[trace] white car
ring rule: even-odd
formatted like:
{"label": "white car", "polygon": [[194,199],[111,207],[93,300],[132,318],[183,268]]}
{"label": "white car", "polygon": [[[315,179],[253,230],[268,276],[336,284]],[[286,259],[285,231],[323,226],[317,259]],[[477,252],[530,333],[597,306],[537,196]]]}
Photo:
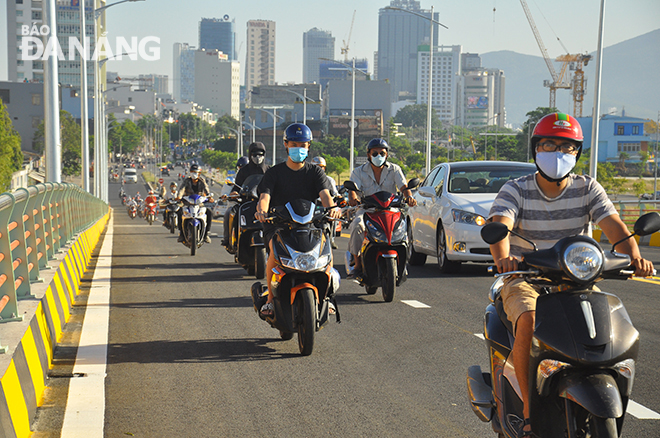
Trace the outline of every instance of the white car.
{"label": "white car", "polygon": [[136,183],[138,182],[136,169],[132,168],[128,168],[124,169],[124,179],[126,183]]}
{"label": "white car", "polygon": [[409,261],[413,265],[423,265],[428,255],[437,257],[440,270],[444,273],[454,273],[458,271],[462,262],[492,262],[489,246],[481,238],[480,229],[484,225],[493,202],[500,188],[508,181],[535,172],[536,165],[529,163],[498,161],[466,161],[464,162],[442,163],[432,169],[415,194],[418,205],[410,209],[411,256]]}

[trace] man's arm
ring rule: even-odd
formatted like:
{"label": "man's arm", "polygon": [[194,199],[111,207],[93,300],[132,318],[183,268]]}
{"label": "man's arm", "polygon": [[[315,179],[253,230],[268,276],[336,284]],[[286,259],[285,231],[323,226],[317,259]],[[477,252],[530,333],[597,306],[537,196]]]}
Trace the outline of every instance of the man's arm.
{"label": "man's arm", "polygon": [[[647,260],[642,257],[635,239],[629,238],[618,245],[617,250],[622,253],[626,254],[630,256],[634,267],[636,276],[644,277],[653,275],[653,263]],[[598,224],[612,244],[630,235],[629,230],[620,218],[619,214],[613,214],[602,219]]]}
{"label": "man's arm", "polygon": [[[518,264],[518,260],[510,255],[510,243],[509,234],[504,239],[494,244],[490,245],[490,250],[499,273],[503,273],[517,270]],[[510,231],[513,228],[514,222],[511,218],[504,216],[493,216],[490,221],[493,222],[499,222],[505,224]]]}
{"label": "man's arm", "polygon": [[330,194],[329,190],[323,189],[319,194],[323,207],[335,207],[330,212],[330,216],[333,218],[339,218],[341,215],[341,210],[335,206],[334,200]]}
{"label": "man's arm", "polygon": [[261,222],[265,222],[267,215],[271,198],[270,193],[262,193],[257,204],[255,218]]}

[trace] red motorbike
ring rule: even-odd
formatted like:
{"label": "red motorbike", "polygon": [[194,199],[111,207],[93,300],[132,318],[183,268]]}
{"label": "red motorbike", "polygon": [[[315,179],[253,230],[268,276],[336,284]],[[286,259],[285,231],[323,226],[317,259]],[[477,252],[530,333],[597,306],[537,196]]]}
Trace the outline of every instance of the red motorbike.
{"label": "red motorbike", "polygon": [[[361,205],[364,210],[364,224],[366,229],[365,238],[360,251],[363,272],[359,282],[365,287],[366,294],[375,294],[381,286],[384,302],[393,302],[396,287],[401,285],[407,278],[407,262],[409,253],[407,205],[402,194],[381,191],[368,196],[361,196]],[[346,251],[346,270],[350,274],[355,263],[352,253]],[[359,192],[357,186],[351,181],[346,181],[343,186],[352,191]],[[414,178],[406,185],[410,189],[415,188],[419,183],[419,178]]]}
{"label": "red motorbike", "polygon": [[149,224],[150,225],[152,225],[156,218],[158,213],[158,204],[154,203],[148,203],[145,208],[145,218]]}

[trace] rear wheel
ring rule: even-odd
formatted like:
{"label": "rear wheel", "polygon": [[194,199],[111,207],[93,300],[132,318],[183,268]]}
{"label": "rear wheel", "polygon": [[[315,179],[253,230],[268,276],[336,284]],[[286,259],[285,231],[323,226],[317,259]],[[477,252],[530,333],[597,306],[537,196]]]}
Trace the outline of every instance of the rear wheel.
{"label": "rear wheel", "polygon": [[396,289],[396,282],[397,262],[395,258],[384,258],[382,266],[383,272],[381,272],[381,283],[383,298],[385,302],[391,302],[393,301]]}
{"label": "rear wheel", "polygon": [[264,247],[255,247],[255,274],[256,279],[263,279],[265,276],[266,267],[267,259],[266,251]]}
{"label": "rear wheel", "polygon": [[316,328],[316,305],[314,293],[311,289],[303,289],[298,292],[297,302],[298,300],[298,340],[300,353],[304,356],[310,355],[312,353],[314,345],[314,339]]}
{"label": "rear wheel", "polygon": [[461,263],[448,260],[446,253],[447,253],[447,246],[446,235],[443,227],[440,224],[437,235],[437,260],[439,269],[443,273],[450,274],[457,273],[460,269]]}
{"label": "rear wheel", "polygon": [[197,226],[192,225],[190,231],[190,244],[191,256],[195,256],[196,255],[197,247],[197,238],[198,240]]}

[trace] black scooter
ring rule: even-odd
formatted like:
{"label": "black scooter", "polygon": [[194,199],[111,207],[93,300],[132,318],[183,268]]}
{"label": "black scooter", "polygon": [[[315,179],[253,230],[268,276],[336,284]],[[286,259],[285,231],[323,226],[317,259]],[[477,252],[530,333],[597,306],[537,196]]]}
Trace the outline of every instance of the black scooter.
{"label": "black scooter", "polygon": [[[490,356],[491,373],[483,373],[478,365],[470,367],[467,374],[468,393],[473,411],[483,422],[490,422],[499,438],[515,438],[522,423],[522,399],[514,368],[509,359],[514,339],[512,326],[504,312],[500,293],[503,278],[512,275],[520,275],[530,283],[543,286],[543,293],[537,299],[535,327],[530,355],[529,384],[530,416],[532,431],[541,438],[565,437],[570,438],[612,438],[620,436],[635,374],[635,367],[639,346],[639,335],[619,298],[612,294],[591,289],[595,283],[603,279],[626,279],[632,275],[629,256],[615,252],[616,242],[609,253],[604,252],[596,241],[586,236],[574,236],[559,240],[552,248],[525,253],[518,271],[498,275],[490,291],[491,304],[487,307],[484,319],[484,335]],[[647,235],[660,230],[660,214],[649,213],[637,219],[633,235]],[[504,239],[510,231],[502,223],[489,223],[482,228],[481,237],[490,245]]]}
{"label": "black scooter", "polygon": [[240,189],[239,196],[231,200],[238,202],[230,211],[229,222],[226,226],[230,227],[229,240],[226,251],[234,255],[235,261],[246,269],[249,275],[254,275],[258,279],[263,279],[265,275],[267,256],[263,238],[263,228],[260,222],[255,219],[256,208],[258,199],[257,188],[264,176],[261,174],[248,176]]}
{"label": "black scooter", "polygon": [[302,355],[310,355],[313,350],[315,333],[328,321],[331,311],[335,313],[337,322],[340,322],[335,296],[340,284],[340,275],[332,266],[332,253],[329,240],[323,230],[323,222],[329,220],[327,214],[329,209],[317,206],[312,202],[305,200],[296,200],[270,210],[270,220],[279,227],[272,242],[276,266],[271,273],[274,310],[273,316],[265,317],[260,313],[261,307],[266,303],[268,292],[267,285],[257,282],[252,285],[251,294],[255,311],[274,328],[279,330],[282,339],[289,341],[297,331],[299,350]]}

